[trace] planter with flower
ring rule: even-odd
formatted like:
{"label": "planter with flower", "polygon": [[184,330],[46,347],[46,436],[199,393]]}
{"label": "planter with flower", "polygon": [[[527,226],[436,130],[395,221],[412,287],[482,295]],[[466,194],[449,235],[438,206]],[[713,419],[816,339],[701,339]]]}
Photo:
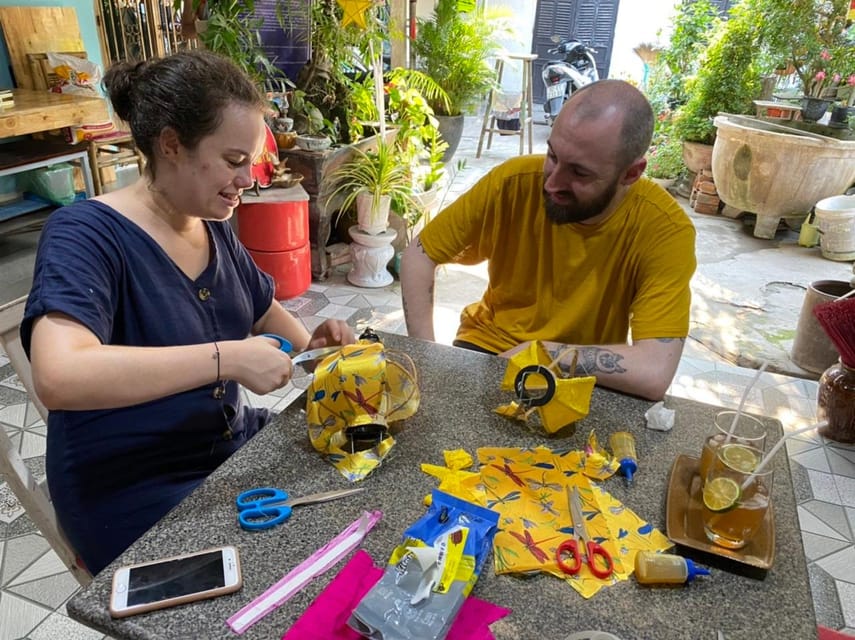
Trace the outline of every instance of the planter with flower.
{"label": "planter with flower", "polygon": [[683,161],[683,145],[681,140],[674,135],[658,134],[647,154],[647,166],[645,170],[645,175],[665,188],[671,187],[686,168]]}

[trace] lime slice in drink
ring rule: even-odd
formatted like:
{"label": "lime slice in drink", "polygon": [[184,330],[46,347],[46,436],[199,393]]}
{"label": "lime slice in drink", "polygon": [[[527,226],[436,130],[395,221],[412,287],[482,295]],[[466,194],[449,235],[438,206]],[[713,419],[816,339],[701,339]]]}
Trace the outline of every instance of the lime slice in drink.
{"label": "lime slice in drink", "polygon": [[728,510],[734,507],[739,499],[741,491],[738,483],[731,478],[723,477],[717,477],[706,482],[703,491],[703,500],[706,507],[711,511],[716,512],[720,512]]}
{"label": "lime slice in drink", "polygon": [[721,459],[732,469],[747,473],[752,472],[756,467],[759,461],[757,455],[754,450],[739,444],[733,444],[722,447],[720,454]]}

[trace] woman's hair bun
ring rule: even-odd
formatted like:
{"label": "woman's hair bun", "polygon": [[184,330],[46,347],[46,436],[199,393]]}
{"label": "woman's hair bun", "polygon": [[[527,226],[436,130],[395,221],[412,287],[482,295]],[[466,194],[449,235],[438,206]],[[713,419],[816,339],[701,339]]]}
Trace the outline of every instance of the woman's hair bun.
{"label": "woman's hair bun", "polygon": [[104,77],[103,83],[108,93],[109,98],[118,117],[127,122],[131,122],[134,107],[133,92],[137,81],[147,65],[146,61],[136,62],[123,61],[114,64],[109,68]]}

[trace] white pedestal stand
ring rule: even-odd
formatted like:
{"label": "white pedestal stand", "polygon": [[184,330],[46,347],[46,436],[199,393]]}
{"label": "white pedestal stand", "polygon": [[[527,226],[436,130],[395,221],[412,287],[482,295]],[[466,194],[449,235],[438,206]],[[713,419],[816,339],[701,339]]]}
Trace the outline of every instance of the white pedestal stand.
{"label": "white pedestal stand", "polygon": [[357,286],[372,288],[383,287],[393,282],[393,277],[386,267],[395,254],[392,245],[398,233],[394,229],[388,228],[380,234],[368,234],[355,225],[349,228],[348,232],[352,240],[351,249],[351,255],[353,266],[347,277],[349,282]]}

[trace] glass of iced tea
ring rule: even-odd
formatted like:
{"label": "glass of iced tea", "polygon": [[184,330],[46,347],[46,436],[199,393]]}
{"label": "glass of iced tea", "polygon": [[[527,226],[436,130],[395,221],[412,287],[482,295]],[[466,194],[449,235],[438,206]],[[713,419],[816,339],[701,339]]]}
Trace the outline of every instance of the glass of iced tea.
{"label": "glass of iced tea", "polygon": [[[717,414],[705,438],[701,454],[699,473],[702,486],[715,458],[715,451],[724,441],[748,445],[761,450],[765,450],[766,426],[761,420],[751,415],[741,414],[732,431],[731,427],[737,414],[736,410],[724,410]],[[728,439],[728,433],[732,434]]]}
{"label": "glass of iced tea", "polygon": [[748,445],[730,442],[717,447],[714,459],[706,478],[702,493],[703,503],[702,515],[706,536],[714,544],[730,549],[741,549],[752,539],[760,528],[770,505],[773,480],[771,465],[767,465],[758,473],[754,472],[763,457],[763,450]]}

